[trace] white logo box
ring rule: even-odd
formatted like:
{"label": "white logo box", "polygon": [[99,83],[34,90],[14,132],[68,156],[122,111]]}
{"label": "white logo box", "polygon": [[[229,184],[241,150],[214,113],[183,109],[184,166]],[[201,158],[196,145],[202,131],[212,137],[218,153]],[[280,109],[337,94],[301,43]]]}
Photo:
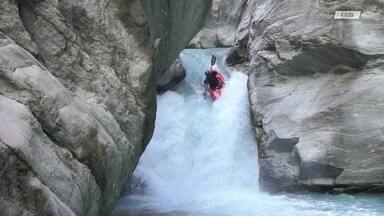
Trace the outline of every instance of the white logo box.
{"label": "white logo box", "polygon": [[336,11],[335,14],[334,19],[360,19],[361,13],[361,11]]}

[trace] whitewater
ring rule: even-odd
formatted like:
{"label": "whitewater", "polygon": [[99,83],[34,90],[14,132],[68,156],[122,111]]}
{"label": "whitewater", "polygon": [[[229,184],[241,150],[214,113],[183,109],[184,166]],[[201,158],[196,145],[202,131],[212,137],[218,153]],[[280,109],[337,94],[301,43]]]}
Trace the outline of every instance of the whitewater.
{"label": "whitewater", "polygon": [[[251,125],[247,88],[247,76],[239,71],[233,70],[224,66],[222,59],[228,49],[209,49],[205,50],[184,50],[180,56],[183,65],[187,72],[187,78],[173,91],[169,91],[157,98],[158,108],[154,136],[141,158],[131,181],[127,185],[126,190],[113,214],[122,216],[145,215],[204,216],[230,216],[234,215],[281,216],[373,216],[384,215],[384,202],[382,198],[374,196],[367,196],[308,194],[295,195],[291,194],[270,195],[259,190],[258,171],[257,145]],[[223,73],[226,79],[226,85],[222,97],[214,102],[208,99],[204,99],[203,88],[204,72],[210,68],[210,59],[212,54],[217,55],[218,61],[215,67]]]}

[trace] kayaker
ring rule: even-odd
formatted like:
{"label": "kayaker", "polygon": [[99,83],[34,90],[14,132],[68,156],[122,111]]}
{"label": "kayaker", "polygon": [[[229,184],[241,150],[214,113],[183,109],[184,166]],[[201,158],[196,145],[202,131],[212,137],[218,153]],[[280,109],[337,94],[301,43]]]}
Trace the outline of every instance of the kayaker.
{"label": "kayaker", "polygon": [[213,67],[216,61],[216,56],[214,55],[212,55],[211,62],[211,66],[210,70],[205,72],[205,77],[206,75],[204,82],[205,89],[203,94],[206,99],[206,93],[208,92],[212,99],[214,100],[218,99],[221,95],[222,89],[224,86],[224,81],[225,83],[223,76],[218,71],[213,69]]}
{"label": "kayaker", "polygon": [[204,84],[209,86],[209,88],[213,90],[217,89],[221,89],[223,87],[223,83],[221,78],[220,80],[220,76],[218,72],[214,70],[209,71],[205,72],[206,77],[204,81]]}

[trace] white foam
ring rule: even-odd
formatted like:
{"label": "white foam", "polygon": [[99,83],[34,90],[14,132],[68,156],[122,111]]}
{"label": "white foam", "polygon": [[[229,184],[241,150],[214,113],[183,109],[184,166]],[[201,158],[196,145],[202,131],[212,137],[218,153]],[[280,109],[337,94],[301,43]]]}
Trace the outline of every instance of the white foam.
{"label": "white foam", "polygon": [[[238,72],[229,73],[220,63],[220,55],[218,69],[226,74],[226,85],[222,96],[218,101],[211,103],[202,97],[202,82],[204,78],[204,70],[209,67],[210,54],[219,50],[207,50],[201,51],[187,50],[181,55],[181,59],[187,70],[187,80],[174,92],[168,92],[158,97],[158,107],[155,133],[140,161],[134,175],[145,181],[147,186],[143,194],[130,195],[121,200],[117,210],[122,215],[141,215],[149,212],[166,213],[162,215],[238,215],[293,216],[308,216],[343,215],[350,205],[342,201],[354,202],[353,197],[344,197],[272,196],[260,192],[258,186],[257,147],[251,126],[247,90],[247,76]],[[359,205],[347,215],[379,215],[379,213],[372,211],[365,205]],[[372,201],[372,205],[378,204]]]}

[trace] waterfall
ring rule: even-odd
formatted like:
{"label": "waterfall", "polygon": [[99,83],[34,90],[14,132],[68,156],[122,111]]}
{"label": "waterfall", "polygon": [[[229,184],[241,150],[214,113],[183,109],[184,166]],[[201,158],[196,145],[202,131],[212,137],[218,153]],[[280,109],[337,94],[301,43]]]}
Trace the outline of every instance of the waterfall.
{"label": "waterfall", "polygon": [[[223,65],[223,57],[227,49],[209,49],[207,50],[184,50],[180,57],[183,64],[187,71],[187,77],[175,91],[170,91],[158,97],[158,106],[155,132],[134,173],[135,179],[139,179],[139,184],[131,182],[128,186],[137,185],[141,186],[140,190],[127,194],[121,200],[116,210],[117,215],[249,215],[285,215],[289,216],[304,215],[322,216],[327,215],[383,215],[382,202],[374,198],[368,203],[369,198],[358,199],[348,195],[337,196],[301,195],[283,195],[273,196],[260,192],[258,186],[257,147],[250,120],[249,106],[247,88],[247,76],[239,71],[230,70]],[[204,73],[210,66],[210,57],[214,53],[218,58],[216,68],[224,74],[226,79],[226,85],[222,97],[214,102],[203,98],[203,87]],[[372,213],[371,208],[378,210]]]}

